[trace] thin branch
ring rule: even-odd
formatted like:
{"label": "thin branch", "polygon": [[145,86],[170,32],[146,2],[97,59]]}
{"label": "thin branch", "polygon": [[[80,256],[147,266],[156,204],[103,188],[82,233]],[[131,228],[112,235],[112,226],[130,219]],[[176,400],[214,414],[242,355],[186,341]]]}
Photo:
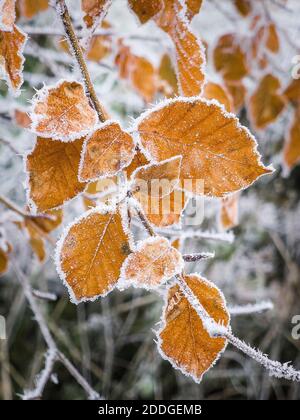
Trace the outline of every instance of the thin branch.
{"label": "thin branch", "polygon": [[76,36],[69,12],[64,0],[56,0],[56,8],[61,18],[66,34],[69,43],[77,63],[80,69],[85,87],[87,96],[88,96],[94,108],[98,115],[100,121],[103,122],[106,120],[106,113],[102,107],[97,97],[83,54],[82,49]]}
{"label": "thin branch", "polygon": [[53,301],[57,301],[57,296],[55,294],[51,293],[43,292],[39,290],[34,289],[32,292],[34,296],[35,297],[42,300]]}
{"label": "thin branch", "polygon": [[271,301],[264,301],[254,304],[250,304],[242,306],[237,305],[235,306],[228,307],[228,309],[231,315],[245,315],[259,313],[269,310],[271,310],[275,307]]}
{"label": "thin branch", "polygon": [[197,262],[197,261],[210,259],[215,257],[215,253],[214,253],[206,252],[208,253],[203,253],[185,254],[184,253],[183,258],[185,262]]}

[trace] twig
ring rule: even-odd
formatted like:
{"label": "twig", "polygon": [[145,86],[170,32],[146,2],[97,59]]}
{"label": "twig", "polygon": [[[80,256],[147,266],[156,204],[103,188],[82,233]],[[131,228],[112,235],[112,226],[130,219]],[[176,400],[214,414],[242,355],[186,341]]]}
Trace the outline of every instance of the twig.
{"label": "twig", "polygon": [[229,306],[228,309],[231,315],[245,315],[257,313],[273,309],[274,307],[273,303],[270,301],[264,301],[254,304],[250,304],[242,306],[236,305],[238,306]]}
{"label": "twig", "polygon": [[184,253],[183,258],[185,262],[197,262],[197,261],[210,259],[215,257],[215,253],[214,253],[206,252],[208,253],[203,253],[185,254]]}
{"label": "twig", "polygon": [[55,294],[51,293],[44,292],[37,290],[33,290],[32,292],[34,296],[35,297],[42,300],[55,301],[57,300],[57,296]]}
{"label": "twig", "polygon": [[66,34],[69,43],[77,63],[80,69],[85,87],[87,96],[88,96],[94,108],[98,115],[100,121],[103,122],[106,120],[106,113],[102,107],[97,97],[83,54],[82,49],[80,45],[77,37],[75,33],[71,19],[66,5],[64,0],[56,0],[56,8],[61,18]]}

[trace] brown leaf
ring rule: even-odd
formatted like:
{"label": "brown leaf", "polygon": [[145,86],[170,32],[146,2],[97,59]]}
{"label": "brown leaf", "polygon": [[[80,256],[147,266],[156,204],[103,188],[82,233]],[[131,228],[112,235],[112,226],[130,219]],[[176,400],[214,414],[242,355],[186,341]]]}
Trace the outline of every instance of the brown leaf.
{"label": "brown leaf", "polygon": [[84,139],[80,139],[70,143],[65,143],[49,139],[38,138],[35,146],[32,152],[27,156],[26,167],[28,174],[28,199],[31,207],[39,212],[46,212],[50,210],[61,206],[67,201],[73,198],[85,189],[86,184],[78,181],[78,170],[83,143]]}
{"label": "brown leaf", "polygon": [[274,23],[270,23],[268,27],[267,26],[268,35],[266,41],[266,46],[271,52],[275,53],[279,52],[280,46],[280,42],[278,34],[276,27]]}
{"label": "brown leaf", "polygon": [[128,0],[128,3],[133,12],[137,15],[141,23],[143,24],[150,20],[152,18],[161,10],[162,6],[162,0]]}
{"label": "brown leaf", "polygon": [[[180,370],[185,374],[192,377],[198,384],[203,376],[213,365],[218,359],[226,347],[227,341],[222,338],[211,338],[207,331],[203,326],[202,322],[195,310],[184,296],[178,286],[170,287],[163,317],[163,327],[158,333],[158,345],[162,357],[171,362],[173,366]],[[221,323],[225,326],[229,326],[230,318],[223,295],[212,283],[195,274],[193,275],[186,275],[184,279],[189,287],[207,312],[217,323]]]}
{"label": "brown leaf", "polygon": [[130,165],[126,168],[127,178],[130,178],[133,173],[136,169],[149,163],[149,162],[144,155],[144,154],[137,150],[135,155]]}
{"label": "brown leaf", "polygon": [[283,93],[283,94],[288,100],[290,102],[296,105],[299,103],[300,103],[300,79],[294,79],[288,86]]}
{"label": "brown leaf", "polygon": [[128,80],[135,89],[143,98],[147,102],[151,102],[154,98],[157,88],[157,75],[156,71],[153,66],[148,60],[143,57],[137,56],[132,53],[129,47],[125,46],[121,41],[119,48],[119,51],[116,57],[115,62],[119,69],[120,78]]}
{"label": "brown leaf", "polygon": [[134,172],[133,177],[134,180],[132,188],[133,191],[137,191],[137,196],[140,194],[145,194],[154,197],[163,197],[170,194],[175,188],[178,185],[181,167],[182,158],[180,156],[155,164],[151,164],[139,168]]}
{"label": "brown leaf", "polygon": [[250,99],[249,107],[251,118],[253,123],[257,129],[262,129],[277,119],[277,118],[285,108],[285,99],[279,92],[281,86],[279,79],[271,74],[266,74],[260,82],[258,87]]}
{"label": "brown leaf", "polygon": [[246,188],[262,175],[272,172],[272,170],[264,166],[257,151],[257,144],[254,138],[245,127],[241,126],[236,118],[226,112],[216,104],[203,99],[178,99],[169,100],[142,115],[138,121],[136,129],[139,133],[140,141],[142,147],[148,157],[157,162],[165,160],[175,156],[182,156],[182,162],[180,178],[185,189],[195,194],[203,194],[203,180],[204,182],[204,194],[209,196],[218,197]]}
{"label": "brown leaf", "polygon": [[[88,48],[87,54],[87,58],[92,61],[99,62],[102,60],[111,53],[112,49],[112,40],[111,36],[107,35],[97,35],[92,37]],[[104,21],[102,24],[102,28],[105,29],[109,29],[110,25],[106,22]]]}
{"label": "brown leaf", "polygon": [[116,175],[121,170],[130,164],[135,154],[135,145],[132,136],[123,130],[117,122],[109,121],[102,125],[85,140],[80,164],[79,177],[81,181],[95,181],[100,178],[112,176]]}
{"label": "brown leaf", "polygon": [[285,142],[283,154],[283,160],[288,173],[293,169],[293,167],[300,163],[300,106],[295,112],[294,118],[292,124],[290,128]]}
{"label": "brown leaf", "polygon": [[0,246],[0,276],[4,275],[8,270],[9,262],[9,250],[7,246],[7,249],[2,249]]}
{"label": "brown leaf", "polygon": [[47,234],[50,233],[56,229],[61,225],[63,218],[63,212],[62,208],[57,210],[53,210],[42,216],[41,215],[35,216],[29,216],[25,219],[32,221],[30,222],[35,225],[40,231]]}
{"label": "brown leaf", "polygon": [[105,16],[111,4],[112,0],[83,0],[81,1],[82,7],[82,9],[85,15],[84,16],[84,21],[88,29],[98,27],[101,22],[101,21]]}
{"label": "brown leaf", "polygon": [[56,254],[57,268],[60,276],[64,281],[68,288],[73,302],[76,303],[89,300],[93,300],[100,296],[104,296],[114,288],[120,276],[120,271],[123,263],[130,252],[127,235],[123,231],[121,216],[119,212],[113,213],[101,213],[98,209],[94,209],[84,214],[79,220],[70,225],[58,244]]}
{"label": "brown leaf", "polygon": [[219,38],[217,45],[214,51],[214,64],[217,71],[221,73],[224,80],[229,81],[239,81],[248,74],[248,70],[247,65],[246,56],[242,49],[241,49],[239,40],[235,36],[234,34],[226,34]]}
{"label": "brown leaf", "polygon": [[185,0],[185,1],[187,8],[187,17],[190,22],[192,20],[194,16],[198,14],[202,5],[202,1],[204,0]]}
{"label": "brown leaf", "polygon": [[224,230],[228,230],[233,228],[238,225],[239,221],[238,205],[239,203],[239,194],[236,193],[224,198],[221,200],[220,217],[220,223],[222,227]]}
{"label": "brown leaf", "polygon": [[14,117],[16,124],[23,128],[30,128],[32,122],[27,112],[23,111],[20,109],[15,109],[14,112]]}
{"label": "brown leaf", "polygon": [[171,60],[169,55],[168,54],[164,54],[161,60],[159,70],[158,72],[162,82],[161,88],[166,97],[170,97],[178,95],[178,88],[176,72],[175,71]]}
{"label": "brown leaf", "polygon": [[23,83],[23,77],[22,73],[23,69],[23,65],[25,60],[23,53],[24,47],[27,40],[27,35],[20,30],[15,24],[12,32],[8,32],[0,31],[0,74],[1,70],[7,83],[9,87],[16,96],[20,93],[20,89]]}
{"label": "brown leaf", "polygon": [[231,112],[233,109],[233,105],[231,101],[231,99],[226,90],[220,85],[216,83],[210,82],[209,82],[205,85],[203,93],[203,97],[207,99],[213,99],[217,100],[220,104],[223,104],[226,110],[226,111]]}
{"label": "brown leaf", "polygon": [[172,247],[167,239],[163,237],[151,237],[139,243],[136,251],[132,254],[128,256],[122,268],[121,287],[131,286],[140,287],[147,289],[155,289],[169,279],[182,271],[184,263],[181,255],[176,249]]}
{"label": "brown leaf", "polygon": [[37,13],[47,10],[49,5],[47,0],[17,0],[17,9],[20,15],[28,19],[30,19],[34,17]]}
{"label": "brown leaf", "polygon": [[59,82],[56,86],[42,89],[36,95],[33,101],[33,109],[31,114],[31,118],[33,122],[32,128],[39,136],[62,141],[71,141],[77,139],[90,132],[97,122],[97,116],[96,112],[90,105],[82,84],[77,82],[71,82],[64,80]]}
{"label": "brown leaf", "polygon": [[252,11],[251,0],[234,0],[234,3],[237,9],[240,13],[241,15],[245,17],[249,15],[251,12]]}
{"label": "brown leaf", "polygon": [[242,82],[239,82],[235,83],[225,83],[227,91],[230,93],[232,99],[234,111],[235,113],[239,113],[240,111],[243,107],[245,103],[246,93],[246,89]]}
{"label": "brown leaf", "polygon": [[28,232],[29,236],[29,242],[32,249],[35,254],[40,262],[44,262],[46,258],[45,242],[39,231],[33,223],[29,220],[25,220],[25,226]]}
{"label": "brown leaf", "polygon": [[0,0],[0,30],[3,31],[7,31],[11,32],[13,29],[16,17],[15,8],[15,0]]}

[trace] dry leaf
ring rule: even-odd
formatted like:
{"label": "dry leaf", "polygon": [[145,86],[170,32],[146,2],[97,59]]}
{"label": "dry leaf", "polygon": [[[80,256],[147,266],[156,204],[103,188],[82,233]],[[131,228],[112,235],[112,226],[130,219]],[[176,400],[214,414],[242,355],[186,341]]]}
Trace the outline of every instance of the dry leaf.
{"label": "dry leaf", "polygon": [[27,157],[26,167],[28,174],[28,199],[31,208],[39,212],[44,212],[61,206],[67,201],[73,198],[84,190],[86,184],[79,182],[78,177],[78,170],[83,143],[84,139],[80,139],[70,143],[65,143],[49,139],[38,138],[35,146],[33,150]]}
{"label": "dry leaf", "polygon": [[182,271],[184,263],[181,255],[176,249],[172,247],[167,239],[163,237],[151,237],[139,243],[136,251],[132,254],[128,256],[122,268],[122,273],[120,285],[122,287],[131,286],[142,287],[146,289],[154,289],[158,287],[166,281]]}
{"label": "dry leaf", "polygon": [[[226,347],[227,341],[222,338],[211,338],[207,331],[203,326],[202,322],[195,310],[184,296],[178,285],[170,288],[163,316],[163,325],[161,329],[158,333],[158,344],[160,352],[163,358],[171,362],[173,366],[192,378],[198,383],[201,381],[203,375],[212,367]],[[212,283],[194,273],[193,275],[186,275],[184,279],[189,287],[207,312],[217,323],[221,323],[225,326],[229,326],[230,318],[223,295]]]}
{"label": "dry leaf", "polygon": [[0,31],[7,31],[12,32],[16,17],[15,8],[15,0],[0,0]]}
{"label": "dry leaf", "polygon": [[[92,37],[88,48],[87,54],[87,58],[92,61],[99,62],[104,58],[111,53],[112,49],[112,37],[108,35],[97,35]],[[103,20],[101,27],[106,30],[110,28],[111,26],[108,22],[104,21]]]}
{"label": "dry leaf", "polygon": [[233,228],[238,225],[239,221],[238,205],[239,203],[239,194],[236,193],[224,198],[221,200],[220,217],[220,222],[221,226],[224,230],[228,230]]}
{"label": "dry leaf", "polygon": [[20,15],[28,19],[30,19],[36,15],[38,13],[47,10],[49,5],[47,0],[17,0],[17,8]]}
{"label": "dry leaf", "polygon": [[245,17],[249,15],[251,12],[252,11],[251,0],[234,0],[234,3],[237,9],[240,13],[241,15]]}
{"label": "dry leaf", "polygon": [[268,33],[266,41],[266,46],[271,52],[275,53],[279,52],[280,46],[280,42],[276,27],[274,23],[270,23],[268,27],[267,28]]}
{"label": "dry leaf", "polygon": [[1,246],[0,249],[0,276],[4,275],[8,270],[9,262],[9,253],[11,252],[11,248],[10,244],[4,244],[7,245],[4,250]]}
{"label": "dry leaf", "polygon": [[6,80],[9,87],[12,91],[14,95],[18,95],[20,93],[20,89],[23,83],[23,77],[22,73],[23,69],[23,65],[25,60],[23,53],[24,47],[27,40],[27,35],[20,30],[15,24],[12,32],[8,32],[0,31],[0,74],[3,74],[2,78]]}
{"label": "dry leaf", "polygon": [[33,123],[32,128],[40,137],[51,138],[55,140],[66,141],[71,141],[79,138],[89,133],[93,128],[97,122],[97,113],[90,105],[82,84],[74,81],[72,82],[63,80],[53,87],[45,87],[37,93],[33,101],[33,106],[31,116]]}
{"label": "dry leaf", "polygon": [[96,208],[84,214],[81,218],[67,228],[57,247],[56,258],[58,271],[60,276],[66,284],[70,292],[71,300],[75,303],[89,300],[93,300],[100,296],[104,296],[114,288],[120,276],[120,271],[123,263],[130,252],[127,235],[124,232],[121,217],[119,212],[102,213]]}
{"label": "dry leaf", "polygon": [[299,103],[300,103],[300,79],[294,79],[288,86],[283,93],[284,96],[292,103],[296,105]]}
{"label": "dry leaf", "polygon": [[127,178],[130,178],[133,173],[136,169],[149,163],[149,162],[144,155],[144,154],[137,150],[135,155],[130,165],[126,168]]}
{"label": "dry leaf", "polygon": [[141,23],[143,24],[150,20],[152,18],[161,10],[162,6],[163,5],[162,0],[128,0],[128,3],[133,12],[137,15]]}
{"label": "dry leaf", "polygon": [[294,119],[288,133],[285,143],[283,153],[283,160],[287,170],[289,173],[293,168],[295,166],[300,162],[300,106],[295,112]]}
{"label": "dry leaf", "polygon": [[120,44],[119,51],[116,57],[115,62],[119,69],[119,74],[120,78],[128,80],[131,84],[136,90],[143,98],[147,102],[151,102],[154,98],[157,88],[157,75],[156,71],[153,66],[146,58],[138,56],[132,54],[130,48],[121,43]]}
{"label": "dry leaf", "polygon": [[105,16],[112,2],[112,0],[82,0],[81,3],[82,5],[82,9],[85,15],[84,16],[84,20],[85,24],[89,29],[98,27],[101,22],[101,21]]}
{"label": "dry leaf", "polygon": [[247,66],[246,56],[242,49],[241,49],[239,40],[235,36],[234,34],[228,34],[219,38],[217,45],[214,51],[214,64],[217,71],[221,73],[224,80],[229,81],[238,81],[247,75],[248,71]]}
{"label": "dry leaf", "polygon": [[233,109],[233,105],[229,96],[226,90],[220,85],[216,83],[210,82],[209,82],[205,85],[203,93],[203,97],[207,99],[213,99],[217,100],[220,104],[223,104],[226,110],[226,111],[231,112]]}
{"label": "dry leaf", "polygon": [[205,195],[216,197],[221,197],[229,193],[246,188],[262,175],[273,172],[262,164],[255,139],[246,128],[240,125],[238,120],[231,114],[226,113],[222,108],[215,103],[202,99],[194,98],[188,99],[179,98],[163,102],[154,109],[143,114],[138,121],[136,129],[139,133],[139,140],[142,148],[148,158],[156,162],[162,161],[175,156],[182,155],[182,162],[180,178],[185,189],[195,194],[203,195],[203,181]]}
{"label": "dry leaf", "polygon": [[138,168],[133,174],[133,180],[132,191],[137,191],[137,196],[140,194],[145,194],[154,197],[163,197],[170,194],[175,188],[178,185],[181,167],[182,158],[177,156],[171,159],[155,164],[151,164]]}
{"label": "dry leaf", "polygon": [[20,109],[15,109],[14,112],[14,117],[16,124],[23,128],[30,128],[32,122],[27,112],[23,111]]}
{"label": "dry leaf", "polygon": [[159,69],[158,73],[162,83],[161,84],[161,88],[166,97],[170,97],[178,95],[178,88],[176,72],[175,71],[171,60],[169,55],[168,54],[164,54],[161,60]]}
{"label": "dry leaf", "polygon": [[45,260],[46,256],[45,243],[43,238],[40,233],[40,232],[30,220],[25,220],[25,226],[28,232],[29,236],[29,242],[32,249],[35,254],[40,262],[46,261]]}
{"label": "dry leaf", "polygon": [[243,107],[245,103],[246,93],[246,89],[242,82],[239,82],[235,83],[226,83],[225,85],[227,90],[230,94],[231,98],[232,98],[233,106],[235,113],[239,113],[240,111]]}
{"label": "dry leaf", "polygon": [[123,130],[117,122],[112,121],[108,121],[100,127],[85,140],[80,164],[79,175],[80,180],[85,181],[96,181],[97,179],[116,175],[121,170],[130,164],[135,154],[135,145],[132,136]]}
{"label": "dry leaf", "polygon": [[281,86],[279,79],[271,74],[266,74],[260,82],[256,90],[250,99],[249,108],[251,116],[251,120],[257,129],[262,129],[277,119],[277,118],[285,108],[285,99],[279,92]]}
{"label": "dry leaf", "polygon": [[186,11],[187,18],[190,22],[192,20],[194,16],[198,14],[202,5],[202,1],[204,0],[185,0],[185,1],[187,8],[187,13]]}

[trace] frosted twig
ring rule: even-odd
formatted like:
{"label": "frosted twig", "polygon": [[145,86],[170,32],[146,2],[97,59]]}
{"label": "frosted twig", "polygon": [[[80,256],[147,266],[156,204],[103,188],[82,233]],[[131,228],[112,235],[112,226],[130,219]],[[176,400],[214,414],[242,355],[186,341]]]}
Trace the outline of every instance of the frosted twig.
{"label": "frosted twig", "polygon": [[41,399],[44,390],[52,374],[53,370],[53,368],[57,360],[57,352],[53,350],[49,350],[46,355],[45,367],[44,368],[41,373],[37,376],[36,381],[36,385],[35,389],[31,390],[25,391],[21,398],[24,400],[34,400]]}
{"label": "frosted twig", "polygon": [[81,72],[86,91],[86,93],[98,115],[100,121],[103,122],[106,120],[106,113],[102,107],[97,97],[83,54],[82,49],[80,45],[77,37],[75,33],[71,19],[66,5],[64,0],[56,0],[55,2],[57,11],[62,21],[71,50]]}
{"label": "frosted twig", "polygon": [[264,301],[254,304],[249,304],[242,306],[237,305],[235,306],[228,307],[228,309],[231,315],[245,315],[257,313],[273,309],[273,303],[270,301]]}
{"label": "frosted twig", "polygon": [[158,229],[157,232],[160,233],[164,234],[168,236],[177,237],[179,237],[184,240],[185,239],[189,239],[198,238],[202,239],[220,241],[222,242],[233,243],[234,239],[234,237],[233,233],[224,233],[212,232],[193,230],[182,231],[174,229]]}
{"label": "frosted twig", "polygon": [[205,252],[202,253],[186,254],[183,255],[184,262],[195,262],[197,261],[210,259],[215,257],[215,253]]}
{"label": "frosted twig", "polygon": [[21,156],[20,152],[16,149],[14,147],[10,142],[1,138],[0,139],[0,143],[1,143],[6,146],[15,154],[20,157],[21,157]]}
{"label": "frosted twig", "polygon": [[42,300],[56,301],[57,300],[57,296],[55,294],[51,293],[44,292],[34,289],[32,292],[35,297]]}

